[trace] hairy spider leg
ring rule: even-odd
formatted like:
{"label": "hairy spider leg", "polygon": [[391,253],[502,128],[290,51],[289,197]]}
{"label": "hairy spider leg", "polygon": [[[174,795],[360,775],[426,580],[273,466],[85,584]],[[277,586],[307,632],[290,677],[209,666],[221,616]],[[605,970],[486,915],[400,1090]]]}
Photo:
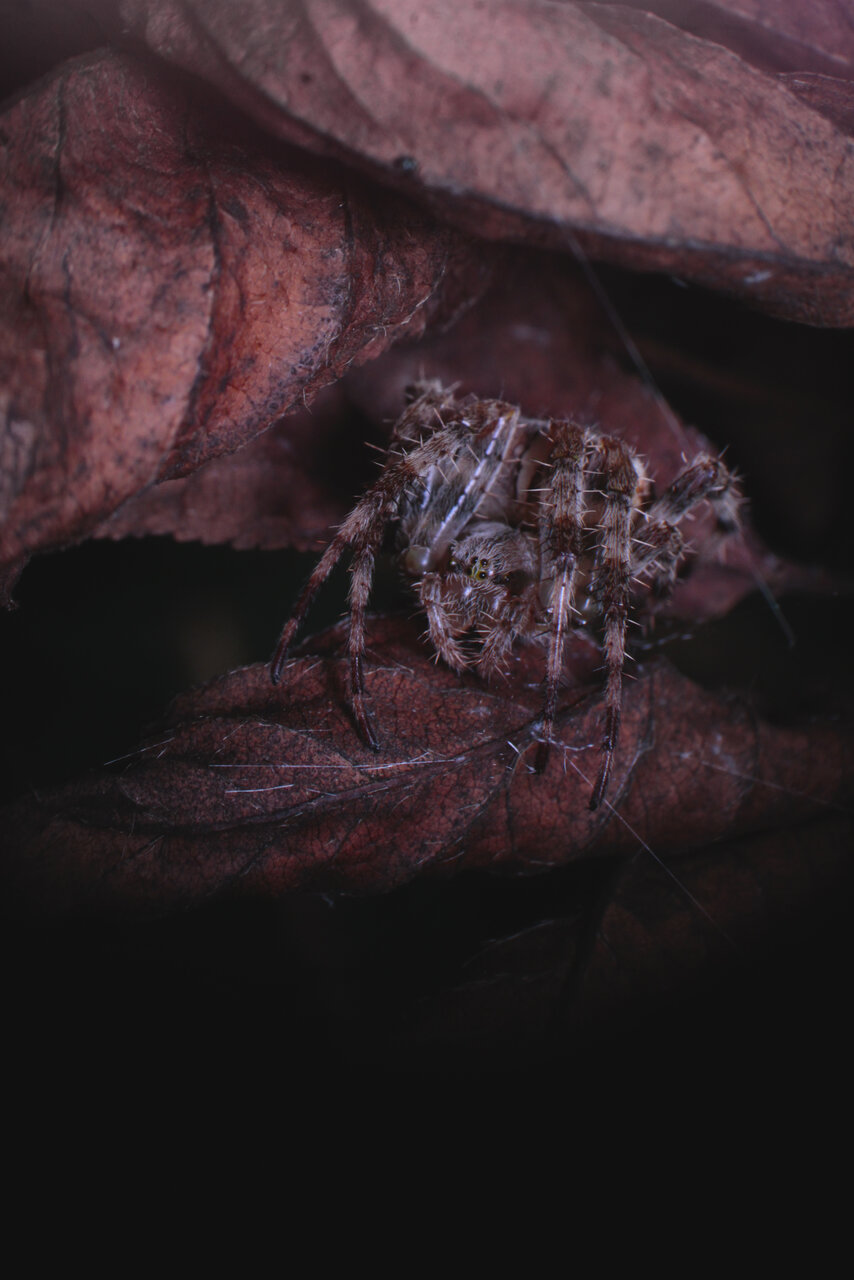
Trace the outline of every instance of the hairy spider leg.
{"label": "hairy spider leg", "polygon": [[271,664],[271,677],[274,684],[278,683],[289,650],[317,592],[346,549],[354,548],[354,559],[351,571],[348,649],[350,664],[351,704],[359,733],[367,745],[378,751],[379,745],[365,708],[362,658],[364,651],[364,621],[376,554],[381,544],[387,522],[395,516],[401,490],[394,474],[403,466],[398,462],[393,468],[387,469],[346,520],[313,571],[297,602],[292,616],[283,630]]}
{"label": "hairy spider leg", "polygon": [[622,678],[625,659],[625,642],[630,592],[632,549],[632,525],[641,478],[636,467],[633,453],[625,443],[613,437],[604,436],[599,443],[605,497],[601,524],[602,532],[601,558],[596,569],[596,587],[602,602],[604,617],[604,652],[606,679],[605,702],[605,731],[601,748],[603,761],[588,805],[591,810],[598,808],[608,784],[620,727],[622,699]]}
{"label": "hairy spider leg", "polygon": [[540,620],[542,612],[538,582],[528,586],[518,598],[502,598],[500,593],[496,593],[488,626],[481,625],[481,650],[477,660],[477,668],[480,675],[486,678],[499,670],[517,637],[531,634]]}
{"label": "hairy spider leg", "polygon": [[590,458],[587,431],[567,421],[554,421],[549,424],[549,434],[553,444],[547,493],[539,508],[538,531],[542,580],[552,583],[546,604],[550,633],[541,734],[535,759],[535,771],[540,773],[546,768],[553,731],[567,630],[571,629],[577,567],[582,554],[585,474]]}
{"label": "hairy spider leg", "polygon": [[739,511],[742,501],[737,491],[735,478],[718,458],[701,454],[689,468],[679,476],[649,508],[642,543],[635,541],[632,562],[632,572],[634,576],[648,575],[653,594],[660,599],[666,598],[675,586],[679,565],[685,554],[684,540],[676,525],[703,501],[708,501],[715,512],[720,536],[727,537],[740,526]]}
{"label": "hairy spider leg", "polygon": [[664,521],[642,525],[643,535],[642,545],[636,538],[633,543],[631,572],[634,578],[648,577],[651,594],[658,600],[667,600],[675,586],[679,564],[684,556],[685,549],[684,540],[680,531],[676,526]]}
{"label": "hairy spider leg", "polygon": [[424,437],[444,428],[446,419],[455,416],[458,408],[453,387],[444,387],[437,381],[425,379],[407,389],[406,408],[394,425],[388,447],[388,457],[404,454],[413,446],[423,442]]}
{"label": "hairy spider leg", "polygon": [[704,500],[708,500],[714,511],[721,532],[728,534],[736,531],[740,525],[739,512],[742,500],[736,489],[736,479],[720,459],[707,455],[700,455],[651,505],[648,512],[649,522],[676,524],[692,509]]}
{"label": "hairy spider leg", "polygon": [[288,652],[320,587],[327,578],[343,553],[351,543],[351,531],[349,527],[355,512],[355,509],[328,546],[306,583],[298,599],[293,612],[283,629],[271,662],[271,678],[274,685],[279,682]]}

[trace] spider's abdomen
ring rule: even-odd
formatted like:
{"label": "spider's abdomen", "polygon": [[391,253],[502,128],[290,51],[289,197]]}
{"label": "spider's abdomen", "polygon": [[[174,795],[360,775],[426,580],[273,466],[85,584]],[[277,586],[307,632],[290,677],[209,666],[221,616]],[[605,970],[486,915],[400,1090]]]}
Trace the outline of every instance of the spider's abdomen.
{"label": "spider's abdomen", "polygon": [[[422,573],[444,568],[451,546],[473,522],[486,519],[513,524],[520,504],[516,500],[516,475],[529,433],[520,421],[519,409],[497,401],[473,403],[470,413],[460,413],[458,418],[435,433],[430,443],[442,435],[447,441],[442,457],[413,468],[413,475],[398,504],[398,540],[404,570],[413,577],[423,564]],[[404,449],[403,466],[422,454],[423,447],[408,439],[399,441]],[[427,548],[426,562],[420,551],[410,556],[408,548]]]}

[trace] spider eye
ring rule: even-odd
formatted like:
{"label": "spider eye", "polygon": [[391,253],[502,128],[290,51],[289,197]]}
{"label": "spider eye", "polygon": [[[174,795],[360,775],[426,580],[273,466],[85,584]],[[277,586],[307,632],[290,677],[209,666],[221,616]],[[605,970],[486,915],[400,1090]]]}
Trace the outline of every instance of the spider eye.
{"label": "spider eye", "polygon": [[489,577],[489,560],[477,557],[472,563],[469,569],[469,576],[474,580],[482,581]]}

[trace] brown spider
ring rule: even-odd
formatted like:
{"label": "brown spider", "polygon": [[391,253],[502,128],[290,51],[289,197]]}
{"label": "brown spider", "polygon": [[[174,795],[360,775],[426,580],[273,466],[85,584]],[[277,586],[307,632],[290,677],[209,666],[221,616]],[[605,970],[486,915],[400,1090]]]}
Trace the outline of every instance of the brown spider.
{"label": "brown spider", "polygon": [[456,672],[474,666],[485,677],[498,670],[517,638],[538,640],[548,646],[544,709],[538,733],[537,771],[544,769],[552,737],[567,631],[593,613],[603,616],[606,710],[601,765],[589,804],[595,810],[606,790],[618,737],[627,621],[633,580],[645,580],[657,599],[670,593],[686,548],[677,524],[704,499],[712,505],[722,534],[737,529],[740,500],[733,477],[720,459],[702,454],[656,499],[640,458],[623,440],[562,420],[530,420],[511,404],[471,397],[461,400],[437,382],[424,382],[412,389],[412,400],[395,426],[382,472],[348,516],[311,575],[282,634],[272,664],[272,681],[277,684],[289,649],[317,591],[347,548],[353,553],[348,644],[352,709],[362,739],[374,749],[379,747],[366,707],[363,674],[366,611],[376,556],[392,521],[402,569],[414,582],[436,651]]}

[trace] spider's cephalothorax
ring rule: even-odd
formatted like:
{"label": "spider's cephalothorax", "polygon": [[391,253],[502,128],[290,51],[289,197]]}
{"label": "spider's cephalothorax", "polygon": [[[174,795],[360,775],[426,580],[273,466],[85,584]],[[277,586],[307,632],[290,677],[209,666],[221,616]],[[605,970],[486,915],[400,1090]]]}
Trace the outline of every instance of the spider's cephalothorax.
{"label": "spider's cephalothorax", "polygon": [[485,676],[499,668],[517,638],[540,640],[548,650],[544,707],[536,767],[544,767],[552,735],[567,632],[590,614],[602,616],[606,702],[601,764],[589,805],[597,807],[606,789],[618,736],[627,621],[633,582],[644,581],[656,597],[666,596],[673,587],[685,547],[678,526],[683,517],[705,499],[712,505],[722,533],[737,528],[740,499],[733,478],[720,459],[702,454],[656,499],[640,458],[624,441],[564,420],[531,420],[509,403],[471,398],[460,400],[436,382],[426,382],[414,387],[412,400],[395,427],[382,473],[348,516],[311,575],[282,634],[271,668],[274,683],[279,679],[288,650],[316,592],[346,549],[352,550],[349,647],[352,708],[362,738],[374,748],[378,745],[366,708],[363,675],[366,612],[375,559],[392,522],[402,569],[414,582],[437,653],[457,672],[472,666]]}

